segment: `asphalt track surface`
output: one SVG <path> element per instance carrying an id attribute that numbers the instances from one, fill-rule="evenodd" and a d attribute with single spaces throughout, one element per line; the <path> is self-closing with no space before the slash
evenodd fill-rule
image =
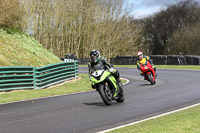
<path id="1" fill-rule="evenodd" d="M 138 70 L 130 68 L 119 68 L 121 76 L 130 80 L 130 83 L 124 86 L 125 98 L 125 102 L 119 104 L 114 101 L 112 106 L 105 106 L 100 96 L 96 91 L 92 91 L 83 93 L 46 98 L 5 104 L 0 104 L 0 133 L 91 133 L 101 131 L 147 118 L 195 104 L 200 102 L 200 71 L 176 70 L 157 69 L 158 76 L 156 85 L 151 85 L 140 76 Z M 84 67 L 79 68 L 79 73 L 87 73 L 87 68 Z"/>

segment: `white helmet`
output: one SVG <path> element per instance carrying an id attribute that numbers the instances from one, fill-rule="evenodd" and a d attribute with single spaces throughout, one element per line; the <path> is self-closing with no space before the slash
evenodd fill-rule
<path id="1" fill-rule="evenodd" d="M 140 51 L 138 51 L 137 54 L 139 60 L 141 60 L 143 57 L 143 53 Z"/>

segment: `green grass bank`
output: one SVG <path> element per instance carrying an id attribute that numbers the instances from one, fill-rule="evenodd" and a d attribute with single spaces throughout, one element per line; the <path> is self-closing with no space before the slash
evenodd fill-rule
<path id="1" fill-rule="evenodd" d="M 29 66 L 38 67 L 50 64 L 61 62 L 61 60 L 50 51 L 46 49 L 37 41 L 31 37 L 25 34 L 20 31 L 13 29 L 8 29 L 6 30 L 0 29 L 0 67 L 3 66 Z"/>

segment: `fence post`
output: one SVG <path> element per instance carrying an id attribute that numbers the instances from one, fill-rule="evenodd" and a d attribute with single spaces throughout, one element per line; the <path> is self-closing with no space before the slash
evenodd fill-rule
<path id="1" fill-rule="evenodd" d="M 77 67 L 77 61 L 74 62 L 75 64 L 74 63 L 75 67 L 75 79 L 78 79 L 77 70 L 76 71 Z"/>
<path id="2" fill-rule="evenodd" d="M 33 68 L 33 79 L 34 85 L 34 89 L 38 89 L 38 88 L 36 84 L 36 68 Z"/>

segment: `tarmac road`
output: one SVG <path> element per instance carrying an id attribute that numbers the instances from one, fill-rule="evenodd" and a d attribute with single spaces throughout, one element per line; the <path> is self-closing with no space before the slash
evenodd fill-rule
<path id="1" fill-rule="evenodd" d="M 157 69 L 158 76 L 156 80 L 158 82 L 154 85 L 151 85 L 140 76 L 138 70 L 130 68 L 119 68 L 120 76 L 130 80 L 129 84 L 124 86 L 125 98 L 125 102 L 120 104 L 115 102 L 110 106 L 105 106 L 100 96 L 96 91 L 53 97 L 5 104 L 0 105 L 0 133 L 91 133 L 100 131 L 147 118 L 170 111 L 191 105 L 200 102 L 200 71 L 176 70 Z M 79 67 L 79 73 L 87 73 L 87 67 Z"/>

